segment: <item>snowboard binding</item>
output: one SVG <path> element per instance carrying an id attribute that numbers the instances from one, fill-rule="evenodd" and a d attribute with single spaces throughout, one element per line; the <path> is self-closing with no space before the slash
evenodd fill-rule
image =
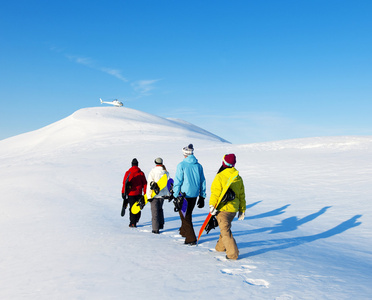
<path id="1" fill-rule="evenodd" d="M 138 200 L 138 205 L 140 208 L 142 210 L 146 203 L 145 202 L 144 196 L 140 196 L 142 197 Z"/>
<path id="2" fill-rule="evenodd" d="M 177 212 L 181 210 L 183 204 L 183 200 L 186 195 L 187 194 L 183 193 L 181 195 L 176 198 L 175 197 L 173 202 L 175 206 L 174 211 Z"/>
<path id="3" fill-rule="evenodd" d="M 210 230 L 214 229 L 218 226 L 218 222 L 216 218 L 214 217 L 216 216 L 212 216 L 205 228 L 206 233 L 208 234 Z"/>
<path id="4" fill-rule="evenodd" d="M 159 194 L 160 190 L 158 184 L 156 182 L 152 181 L 151 181 L 150 185 L 150 189 L 154 191 L 156 195 Z"/>

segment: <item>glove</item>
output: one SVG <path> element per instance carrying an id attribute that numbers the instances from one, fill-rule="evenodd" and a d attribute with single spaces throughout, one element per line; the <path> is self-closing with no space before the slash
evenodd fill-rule
<path id="1" fill-rule="evenodd" d="M 200 196 L 199 197 L 197 204 L 198 208 L 203 208 L 205 204 L 205 200 L 204 202 L 205 198 Z"/>
<path id="2" fill-rule="evenodd" d="M 217 210 L 213 205 L 211 205 L 209 206 L 211 215 L 214 215 L 212 216 L 216 215 L 218 211 Z"/>
<path id="3" fill-rule="evenodd" d="M 238 220 L 240 221 L 244 220 L 245 216 L 245 212 L 239 212 L 238 215 Z"/>

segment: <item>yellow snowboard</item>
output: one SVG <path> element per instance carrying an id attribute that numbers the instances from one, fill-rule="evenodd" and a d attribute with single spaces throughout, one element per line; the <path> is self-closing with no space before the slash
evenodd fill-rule
<path id="1" fill-rule="evenodd" d="M 140 212 L 146 204 L 147 204 L 148 200 L 148 199 L 146 192 L 144 196 L 143 197 L 143 201 L 141 197 L 140 201 L 135 202 L 131 209 L 132 214 L 136 214 Z M 165 174 L 158 180 L 157 184 L 159 188 L 159 192 L 160 191 L 167 186 L 168 181 L 167 174 Z M 156 197 L 156 193 L 153 189 L 152 192 L 151 197 L 152 199 L 155 195 Z M 139 202 L 142 201 L 142 203 Z M 142 205 L 142 209 L 141 208 Z"/>

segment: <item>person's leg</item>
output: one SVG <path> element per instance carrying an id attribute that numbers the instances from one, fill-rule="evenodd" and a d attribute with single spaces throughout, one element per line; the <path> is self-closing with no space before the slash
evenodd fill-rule
<path id="1" fill-rule="evenodd" d="M 164 199 L 160 199 L 159 202 L 159 209 L 158 213 L 159 217 L 159 229 L 163 229 L 164 227 L 164 213 L 163 209 Z"/>
<path id="2" fill-rule="evenodd" d="M 185 237 L 185 243 L 187 244 L 196 242 L 196 237 L 192 221 L 192 213 L 196 203 L 196 198 L 187 198 L 188 205 L 186 213 L 184 218 L 183 227 L 182 226 Z M 182 215 L 181 211 L 179 215 Z"/>
<path id="3" fill-rule="evenodd" d="M 151 203 L 152 222 L 152 232 L 155 233 L 159 233 L 159 199 L 155 198 L 154 198 Z"/>
<path id="4" fill-rule="evenodd" d="M 231 224 L 236 214 L 237 213 L 225 212 L 223 211 L 218 213 L 216 217 L 220 228 L 220 237 L 216 245 L 216 251 L 222 251 L 226 248 L 226 254 L 227 258 L 232 259 L 237 259 L 239 254 L 238 248 L 234 238 L 233 237 L 231 230 Z"/>
<path id="5" fill-rule="evenodd" d="M 140 211 L 136 214 L 134 214 L 133 219 L 133 220 L 135 223 L 136 226 L 139 221 L 141 216 L 141 211 Z M 138 200 L 143 196 L 139 195 L 134 197 L 136 198 L 136 202 L 140 201 Z"/>
<path id="6" fill-rule="evenodd" d="M 137 200 L 136 196 L 130 196 L 128 197 L 129 209 L 129 218 L 130 222 L 129 226 L 132 227 L 136 227 L 137 221 L 138 216 L 134 214 L 132 214 L 131 209 L 134 204 Z"/>

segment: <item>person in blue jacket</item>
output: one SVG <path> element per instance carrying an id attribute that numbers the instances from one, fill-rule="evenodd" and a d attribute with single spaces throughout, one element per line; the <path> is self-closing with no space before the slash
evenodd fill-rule
<path id="1" fill-rule="evenodd" d="M 185 244 L 192 245 L 196 245 L 196 237 L 192 221 L 192 213 L 196 203 L 199 208 L 203 209 L 206 195 L 206 182 L 202 166 L 194 156 L 194 149 L 192 144 L 187 145 L 189 146 L 183 148 L 184 160 L 177 165 L 176 174 L 174 180 L 173 195 L 177 198 L 180 192 L 186 194 L 185 197 L 188 203 L 187 211 L 184 217 L 180 209 L 179 212 L 181 220 L 180 234 L 185 238 Z"/>

